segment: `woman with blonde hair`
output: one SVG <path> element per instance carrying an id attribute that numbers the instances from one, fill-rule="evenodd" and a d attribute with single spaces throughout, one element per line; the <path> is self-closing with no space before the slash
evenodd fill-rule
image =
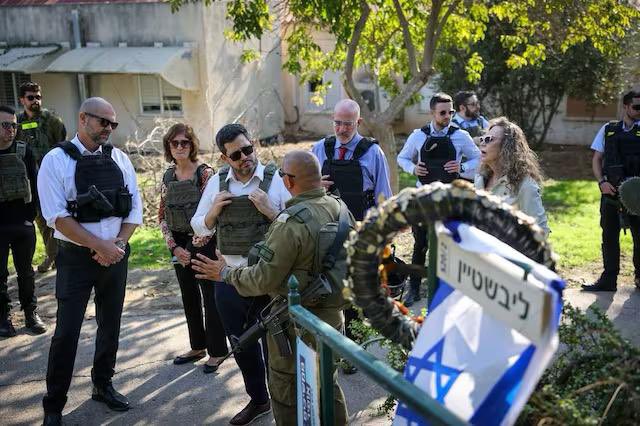
<path id="1" fill-rule="evenodd" d="M 213 169 L 198 160 L 199 142 L 191 126 L 179 122 L 170 128 L 163 138 L 165 160 L 171 164 L 164 174 L 160 194 L 160 202 L 158 214 L 159 225 L 169 250 L 174 257 L 174 266 L 181 292 L 190 342 L 191 350 L 174 358 L 174 364 L 182 364 L 199 360 L 208 354 L 209 358 L 204 365 L 204 373 L 211 373 L 216 371 L 221 360 L 228 351 L 224 330 L 216 307 L 213 283 L 197 280 L 191 266 L 191 259 L 197 253 L 202 253 L 210 257 L 215 254 L 216 241 L 214 237 L 195 237 L 190 224 L 191 218 L 195 212 L 204 189 L 208 181 L 214 174 Z"/>
<path id="2" fill-rule="evenodd" d="M 522 130 L 519 126 L 504 117 L 499 117 L 490 121 L 488 133 L 480 138 L 481 164 L 474 183 L 476 188 L 485 190 L 501 198 L 507 203 L 512 205 L 533 218 L 546 234 L 550 232 L 545 211 L 542 202 L 540 189 L 543 180 L 543 176 L 537 156 L 529 146 Z"/>

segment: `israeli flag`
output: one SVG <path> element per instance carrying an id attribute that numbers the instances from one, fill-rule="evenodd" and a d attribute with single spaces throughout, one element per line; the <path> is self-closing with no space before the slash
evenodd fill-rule
<path id="1" fill-rule="evenodd" d="M 475 425 L 513 425 L 558 346 L 557 330 L 562 309 L 562 291 L 565 284 L 555 273 L 533 261 L 497 239 L 469 225 L 453 221 L 435 226 L 438 237 L 438 276 L 439 286 L 404 371 L 405 378 L 415 384 L 461 419 Z M 393 424 L 399 426 L 425 425 L 429 423 L 400 402 Z"/>

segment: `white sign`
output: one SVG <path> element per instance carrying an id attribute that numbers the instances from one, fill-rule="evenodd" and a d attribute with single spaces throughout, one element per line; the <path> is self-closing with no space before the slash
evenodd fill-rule
<path id="1" fill-rule="evenodd" d="M 297 399 L 297 425 L 304 426 L 320 426 L 319 402 L 318 383 L 318 357 L 316 352 L 305 344 L 298 336 L 296 342 L 297 349 L 296 354 Z"/>

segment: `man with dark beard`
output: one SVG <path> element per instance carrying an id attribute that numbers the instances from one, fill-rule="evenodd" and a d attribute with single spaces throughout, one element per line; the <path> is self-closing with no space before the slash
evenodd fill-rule
<path id="1" fill-rule="evenodd" d="M 111 104 L 102 98 L 94 97 L 83 101 L 78 118 L 78 133 L 72 140 L 61 142 L 44 157 L 38 176 L 38 192 L 43 215 L 49 226 L 55 229 L 54 236 L 58 241 L 56 285 L 57 313 L 56 328 L 50 347 L 46 380 L 47 392 L 43 399 L 46 425 L 59 425 L 71 381 L 80 332 L 89 299 L 93 289 L 97 323 L 96 346 L 91 376 L 93 384 L 92 399 L 105 403 L 111 410 L 124 411 L 129 409 L 129 400 L 114 389 L 112 382 L 116 361 L 130 250 L 128 242 L 136 227 L 142 223 L 142 204 L 136 181 L 136 173 L 130 160 L 125 153 L 108 143 L 111 133 L 118 125 L 115 111 Z"/>
<path id="2" fill-rule="evenodd" d="M 254 244 L 263 239 L 271 223 L 291 196 L 278 173 L 274 164 L 263 165 L 258 161 L 254 146 L 245 127 L 236 123 L 223 126 L 216 135 L 216 143 L 221 153 L 221 159 L 228 164 L 209 180 L 191 222 L 195 235 L 204 236 L 216 234 L 218 249 L 229 266 L 242 267 L 247 265 L 249 251 Z M 247 406 L 230 420 L 231 425 L 245 425 L 272 410 L 267 390 L 265 364 L 267 357 L 262 354 L 258 343 L 245 348 L 234 356 L 243 376 L 246 391 L 250 398 Z M 256 322 L 257 317 L 269 301 L 269 296 L 242 297 L 234 287 L 215 282 L 215 301 L 227 336 L 239 336 Z"/>
<path id="3" fill-rule="evenodd" d="M 33 82 L 25 82 L 19 88 L 19 100 L 25 110 L 17 116 L 18 128 L 16 139 L 29 144 L 39 166 L 45 154 L 57 143 L 66 140 L 66 129 L 61 119 L 46 109 L 42 107 L 42 98 L 40 86 Z M 37 268 L 38 272 L 45 272 L 53 266 L 57 250 L 56 240 L 53 236 L 53 229 L 47 226 L 38 205 L 37 215 L 35 219 L 44 243 L 46 257 Z"/>
<path id="4" fill-rule="evenodd" d="M 456 94 L 454 98 L 454 105 L 457 113 L 453 116 L 452 121 L 462 129 L 467 131 L 477 144 L 479 143 L 479 137 L 485 133 L 488 127 L 489 123 L 485 117 L 480 114 L 480 103 L 475 93 L 471 91 L 461 91 Z"/>

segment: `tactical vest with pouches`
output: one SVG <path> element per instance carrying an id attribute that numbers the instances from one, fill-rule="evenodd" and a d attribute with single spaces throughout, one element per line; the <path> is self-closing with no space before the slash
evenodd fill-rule
<path id="1" fill-rule="evenodd" d="M 76 146 L 70 140 L 55 145 L 62 149 L 72 158 L 76 161 L 75 182 L 77 193 L 77 199 L 68 201 L 67 207 L 73 218 L 81 223 L 98 222 L 103 218 L 114 217 L 126 218 L 132 209 L 132 196 L 124 182 L 124 177 L 121 169 L 111 157 L 113 146 L 109 144 L 102 145 L 102 154 L 90 155 L 82 155 Z"/>
<path id="2" fill-rule="evenodd" d="M 24 159 L 26 152 L 26 143 L 21 141 L 15 141 L 15 153 L 9 153 L 0 155 L 0 202 L 4 202 L 22 199 L 25 204 L 32 202 L 32 194 L 26 166 Z"/>
<path id="3" fill-rule="evenodd" d="M 224 207 L 216 220 L 216 231 L 218 248 L 223 255 L 239 255 L 246 256 L 253 245 L 263 239 L 270 225 L 271 221 L 258 210 L 247 195 L 232 197 L 232 203 Z M 274 163 L 270 163 L 265 166 L 263 179 L 258 187 L 267 194 L 277 168 Z M 227 178 L 230 167 L 226 166 L 219 170 L 219 192 L 228 191 L 229 185 Z"/>
<path id="4" fill-rule="evenodd" d="M 456 150 L 451 140 L 451 135 L 460 128 L 455 123 L 450 123 L 446 136 L 431 136 L 430 124 L 420 129 L 426 135 L 426 139 L 421 148 L 419 154 L 420 161 L 425 164 L 429 174 L 423 176 L 419 176 L 419 179 L 422 184 L 427 184 L 438 181 L 445 183 L 449 183 L 458 178 L 459 173 L 449 173 L 444 170 L 444 164 L 450 161 L 456 160 Z"/>
<path id="5" fill-rule="evenodd" d="M 636 124 L 628 131 L 624 131 L 622 121 L 612 121 L 605 126 L 604 160 L 603 165 L 604 173 L 608 181 L 616 187 L 625 179 L 635 176 L 640 176 L 640 127 Z"/>
<path id="6" fill-rule="evenodd" d="M 201 179 L 203 170 L 209 166 L 205 164 L 200 164 L 197 168 L 192 178 L 184 180 L 177 180 L 175 173 L 175 165 L 168 168 L 163 175 L 163 182 L 166 187 L 165 204 L 165 220 L 170 231 L 192 234 L 193 232 L 190 223 L 191 219 L 195 213 L 201 197 Z"/>
<path id="7" fill-rule="evenodd" d="M 50 144 L 48 136 L 48 123 L 51 118 L 51 114 L 48 110 L 43 110 L 40 115 L 33 120 L 28 118 L 26 113 L 21 114 L 20 118 L 23 118 L 19 124 L 17 136 L 26 142 L 30 144 L 31 147 L 37 162 L 39 165 L 44 155 L 50 150 Z"/>
<path id="8" fill-rule="evenodd" d="M 369 208 L 375 205 L 375 194 L 373 190 L 364 191 L 363 188 L 364 179 L 361 165 L 359 160 L 373 145 L 378 143 L 375 139 L 365 138 L 359 141 L 354 150 L 353 155 L 349 160 L 334 159 L 336 136 L 325 137 L 324 146 L 326 159 L 322 166 L 322 175 L 329 175 L 334 184 L 329 190 L 330 192 L 337 193 L 346 204 L 356 220 L 363 220 L 366 212 Z"/>

